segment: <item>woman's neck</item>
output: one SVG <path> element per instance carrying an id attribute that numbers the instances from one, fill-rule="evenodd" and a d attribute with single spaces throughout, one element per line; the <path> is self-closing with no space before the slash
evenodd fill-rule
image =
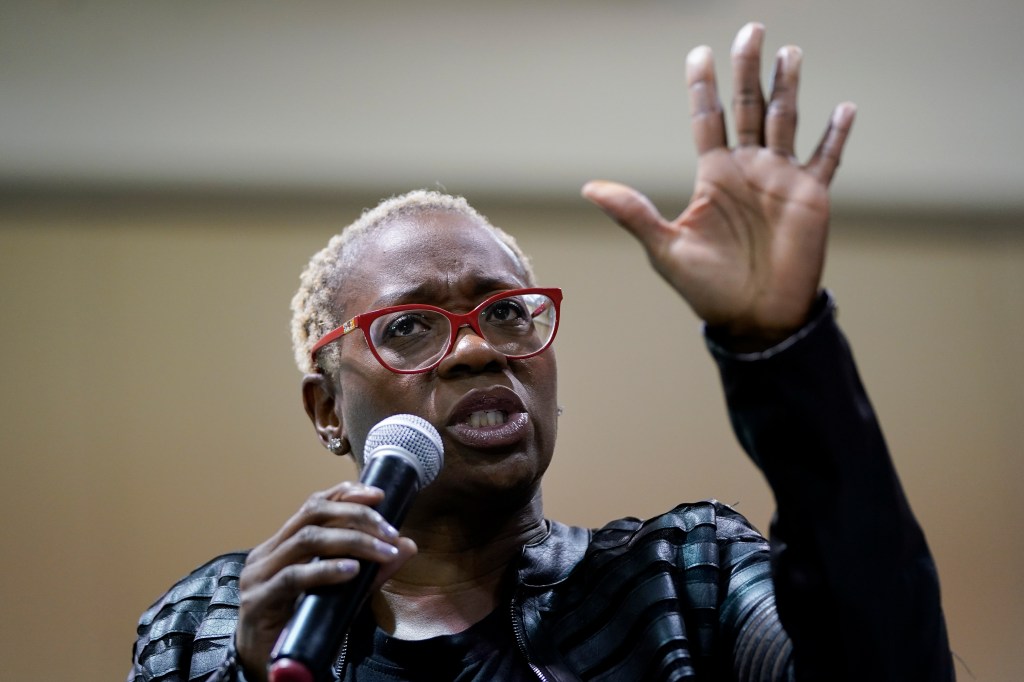
<path id="1" fill-rule="evenodd" d="M 484 618 L 499 605 L 509 567 L 520 557 L 523 546 L 539 541 L 547 531 L 539 491 L 528 504 L 506 515 L 467 513 L 430 519 L 429 523 L 421 525 L 411 518 L 401 531 L 417 543 L 418 551 L 374 596 L 372 603 L 373 612 L 380 627 L 401 639 L 421 639 L 460 632 Z"/>

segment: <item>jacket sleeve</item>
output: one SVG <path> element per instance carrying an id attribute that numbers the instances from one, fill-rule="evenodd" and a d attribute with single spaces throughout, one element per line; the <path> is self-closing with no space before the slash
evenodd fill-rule
<path id="1" fill-rule="evenodd" d="M 710 332 L 706 338 L 720 371 L 731 421 L 742 446 L 765 474 L 778 505 L 771 529 L 771 561 L 778 615 L 793 644 L 796 677 L 800 680 L 952 680 L 954 675 L 941 606 L 937 574 L 922 532 L 913 516 L 899 482 L 874 413 L 860 381 L 848 345 L 834 321 L 834 304 L 823 293 L 810 322 L 794 336 L 770 350 L 754 354 L 732 354 Z"/>
<path id="2" fill-rule="evenodd" d="M 221 556 L 203 565 L 175 584 L 141 616 L 138 627 L 138 637 L 133 648 L 133 663 L 126 682 L 184 682 L 188 680 L 201 680 L 207 682 L 245 682 L 234 656 L 233 641 L 238 609 L 238 579 L 246 557 L 246 553 L 234 553 Z"/>

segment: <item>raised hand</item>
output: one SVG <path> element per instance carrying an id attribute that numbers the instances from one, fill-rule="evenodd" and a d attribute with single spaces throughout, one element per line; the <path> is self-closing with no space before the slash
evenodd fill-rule
<path id="1" fill-rule="evenodd" d="M 382 491 L 359 483 L 345 482 L 330 489 L 312 495 L 301 508 L 274 536 L 251 551 L 239 579 L 240 607 L 236 636 L 238 655 L 248 677 L 254 680 L 265 680 L 267 663 L 273 645 L 293 614 L 297 598 L 307 589 L 348 582 L 358 573 L 358 559 L 367 559 L 382 564 L 374 585 L 378 587 L 397 571 L 417 550 L 412 540 L 402 537 L 371 507 L 383 499 Z"/>
<path id="2" fill-rule="evenodd" d="M 655 269 L 686 299 L 698 316 L 731 336 L 765 346 L 786 337 L 804 323 L 817 292 L 823 266 L 829 216 L 828 190 L 856 112 L 851 102 L 837 106 L 818 147 L 806 164 L 801 165 L 794 155 L 801 51 L 795 46 L 783 47 L 777 54 L 770 96 L 766 104 L 760 84 L 760 64 L 764 27 L 752 22 L 741 29 L 733 44 L 735 147 L 728 148 L 724 116 L 719 100 L 711 52 L 708 47 L 694 48 L 686 59 L 693 132 L 699 156 L 696 186 L 688 208 L 673 221 L 666 220 L 643 194 L 629 187 L 606 181 L 592 181 L 583 188 L 583 194 L 641 240 Z"/>

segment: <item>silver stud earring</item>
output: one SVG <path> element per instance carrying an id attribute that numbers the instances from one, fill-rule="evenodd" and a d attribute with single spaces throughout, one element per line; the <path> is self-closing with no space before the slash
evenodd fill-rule
<path id="1" fill-rule="evenodd" d="M 341 438 L 335 437 L 331 437 L 327 443 L 327 449 L 331 452 L 336 455 L 343 455 L 343 442 Z"/>
<path id="2" fill-rule="evenodd" d="M 556 416 L 561 417 L 564 413 L 564 408 L 561 406 L 557 406 Z"/>

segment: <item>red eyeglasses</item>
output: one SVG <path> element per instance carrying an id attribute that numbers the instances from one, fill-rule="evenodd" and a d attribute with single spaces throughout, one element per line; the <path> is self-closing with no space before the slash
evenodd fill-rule
<path id="1" fill-rule="evenodd" d="M 319 339 L 310 352 L 315 365 L 317 352 L 326 345 L 357 329 L 361 329 L 373 356 L 386 368 L 401 375 L 432 371 L 452 351 L 460 329 L 467 326 L 508 359 L 524 359 L 541 353 L 551 344 L 557 331 L 562 291 L 557 288 L 523 288 L 501 292 L 489 297 L 472 310 L 464 314 L 452 313 L 438 307 L 420 304 L 407 304 L 388 307 L 357 315 Z"/>

